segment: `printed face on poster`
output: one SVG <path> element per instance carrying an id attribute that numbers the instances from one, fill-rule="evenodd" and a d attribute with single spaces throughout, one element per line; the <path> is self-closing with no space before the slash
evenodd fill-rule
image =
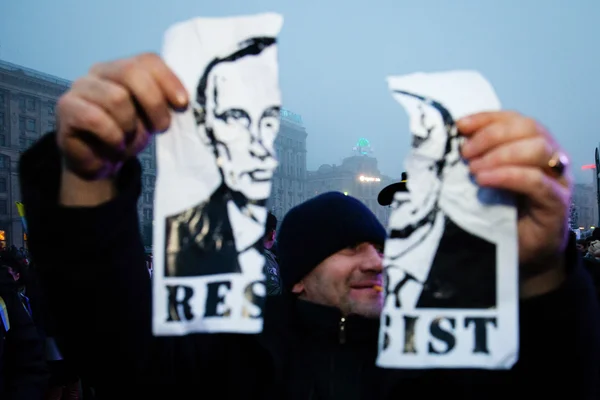
<path id="1" fill-rule="evenodd" d="M 277 65 L 277 37 L 282 24 L 282 18 L 275 14 L 263 14 L 255 16 L 217 19 L 197 19 L 173 26 L 165 37 L 164 58 L 188 88 L 193 103 L 189 111 L 175 114 L 171 130 L 157 139 L 158 172 L 155 211 L 155 271 L 153 283 L 154 297 L 154 332 L 158 335 L 173 335 L 197 332 L 228 332 L 257 333 L 262 329 L 262 309 L 265 298 L 263 240 L 267 212 L 265 205 L 271 190 L 271 179 L 277 165 L 274 144 L 279 128 L 279 113 L 281 105 Z"/>
<path id="2" fill-rule="evenodd" d="M 516 222 L 516 210 L 512 198 L 504 193 L 478 187 L 470 175 L 468 166 L 460 155 L 461 138 L 454 123 L 459 118 L 477 112 L 499 110 L 500 104 L 490 84 L 478 73 L 467 70 L 433 74 L 418 74 L 388 78 L 389 86 L 393 96 L 409 114 L 412 149 L 405 163 L 408 191 L 395 194 L 389 225 L 389 237 L 386 242 L 384 264 L 386 280 L 386 295 L 381 320 L 378 366 L 394 368 L 455 368 L 465 367 L 488 368 L 508 368 L 516 361 L 518 345 L 517 314 L 517 274 L 518 262 Z"/>

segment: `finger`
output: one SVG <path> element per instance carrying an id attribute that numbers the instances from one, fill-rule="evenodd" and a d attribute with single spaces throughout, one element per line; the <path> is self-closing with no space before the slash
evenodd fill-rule
<path id="1" fill-rule="evenodd" d="M 475 179 L 480 186 L 510 191 L 516 194 L 522 195 L 528 198 L 532 205 L 544 208 L 549 210 L 556 209 L 557 203 L 567 204 L 569 196 L 569 188 L 562 185 L 554 179 L 548 176 L 539 167 L 515 166 L 505 166 L 483 171 L 475 174 Z"/>
<path id="2" fill-rule="evenodd" d="M 483 112 L 470 115 L 459 119 L 456 123 L 458 130 L 464 135 L 471 135 L 487 125 L 507 120 L 512 118 L 521 117 L 519 113 L 512 111 L 491 111 L 489 112 Z"/>
<path id="3" fill-rule="evenodd" d="M 161 132 L 167 129 L 170 123 L 170 114 L 169 105 L 165 96 L 161 88 L 148 68 L 132 59 L 109 63 L 101 64 L 93 67 L 90 73 L 104 79 L 111 80 L 127 88 L 132 96 L 138 112 L 138 116 L 150 132 Z"/>
<path id="4" fill-rule="evenodd" d="M 58 135 L 57 141 L 64 154 L 67 161 L 74 170 L 93 175 L 103 166 L 105 159 L 115 160 L 121 158 L 125 149 L 125 138 L 117 123 L 100 107 L 77 96 L 68 93 L 60 99 L 57 107 L 60 115 L 59 122 L 60 130 L 64 133 Z"/>
<path id="5" fill-rule="evenodd" d="M 140 121 L 138 121 L 138 129 L 136 129 L 135 137 L 130 141 L 127 147 L 126 152 L 127 157 L 137 156 L 142 150 L 146 148 L 150 139 L 150 135 L 148 131 L 143 127 L 143 123 Z"/>
<path id="6" fill-rule="evenodd" d="M 111 148 L 116 152 L 120 152 L 124 151 L 125 147 L 124 135 L 120 128 L 112 117 L 103 109 L 99 106 L 80 97 L 71 92 L 61 97 L 57 106 L 60 117 L 59 121 L 60 129 L 65 131 L 65 135 L 60 135 L 62 140 L 68 139 L 74 135 L 70 132 L 89 132 L 107 147 Z"/>
<path id="7" fill-rule="evenodd" d="M 81 176 L 91 179 L 95 179 L 112 176 L 117 171 L 121 168 L 122 162 L 106 162 L 106 159 L 97 154 L 97 148 L 93 148 L 84 140 L 80 140 L 75 138 L 67 139 L 68 154 L 78 154 L 78 158 L 68 157 L 65 158 L 67 167 Z"/>
<path id="8" fill-rule="evenodd" d="M 129 93 L 125 88 L 108 80 L 103 80 L 94 76 L 88 76 L 74 82 L 72 89 L 75 94 L 89 102 L 99 105 L 108 113 L 112 116 L 123 132 L 133 132 L 137 127 L 137 119 L 135 106 Z"/>
<path id="9" fill-rule="evenodd" d="M 515 166 L 530 166 L 542 168 L 547 167 L 548 160 L 552 157 L 553 152 L 553 148 L 544 137 L 538 136 L 510 142 L 498 146 L 477 158 L 470 160 L 469 165 L 470 171 L 474 174 L 484 170 L 494 169 L 498 167 L 514 165 Z"/>
<path id="10" fill-rule="evenodd" d="M 153 53 L 148 53 L 139 57 L 145 62 L 146 62 L 160 87 L 171 105 L 176 109 L 185 109 L 189 102 L 188 93 L 186 89 L 179 79 L 160 57 Z"/>
<path id="11" fill-rule="evenodd" d="M 509 120 L 505 120 L 486 125 L 466 140 L 463 144 L 461 149 L 461 153 L 463 157 L 469 160 L 481 156 L 496 147 L 502 144 L 539 135 L 537 124 L 534 120 L 522 117 L 516 117 Z"/>

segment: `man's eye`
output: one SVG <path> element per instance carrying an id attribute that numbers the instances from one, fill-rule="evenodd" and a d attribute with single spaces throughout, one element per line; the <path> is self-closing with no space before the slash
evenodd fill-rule
<path id="1" fill-rule="evenodd" d="M 279 128 L 279 122 L 278 118 L 272 117 L 268 117 L 262 119 L 261 123 L 263 127 L 263 128 L 272 129 L 274 130 Z"/>
<path id="2" fill-rule="evenodd" d="M 227 124 L 240 124 L 244 126 L 249 126 L 249 119 L 248 117 L 243 111 L 239 110 L 227 110 L 223 115 L 223 117 Z"/>

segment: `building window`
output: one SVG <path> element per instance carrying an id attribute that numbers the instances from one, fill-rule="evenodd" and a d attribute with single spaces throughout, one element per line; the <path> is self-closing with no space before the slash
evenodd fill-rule
<path id="1" fill-rule="evenodd" d="M 27 139 L 27 148 L 28 148 L 34 145 L 36 141 L 37 140 L 31 139 Z"/>
<path id="2" fill-rule="evenodd" d="M 0 107 L 4 107 L 5 105 L 5 97 L 4 93 L 0 93 Z"/>
<path id="3" fill-rule="evenodd" d="M 0 193 L 6 193 L 7 191 L 7 183 L 6 178 L 0 178 Z"/>
<path id="4" fill-rule="evenodd" d="M 23 111 L 24 109 L 25 111 L 26 104 L 25 97 L 21 96 L 20 98 L 19 96 L 19 109 Z"/>
<path id="5" fill-rule="evenodd" d="M 23 132 L 24 130 L 25 132 L 26 118 L 24 116 L 20 116 L 19 119 L 19 130 Z"/>
<path id="6" fill-rule="evenodd" d="M 26 147 L 26 138 L 24 137 L 20 137 L 19 140 L 19 148 L 21 149 L 25 149 Z"/>
<path id="7" fill-rule="evenodd" d="M 145 192 L 143 196 L 144 200 L 145 203 L 150 204 L 152 203 L 153 199 L 153 193 L 151 192 Z"/>
<path id="8" fill-rule="evenodd" d="M 36 102 L 34 98 L 27 98 L 26 103 L 26 107 L 27 111 L 32 112 L 36 111 Z"/>
<path id="9" fill-rule="evenodd" d="M 144 220 L 149 221 L 153 220 L 152 219 L 152 209 L 148 208 L 145 208 L 143 211 Z"/>
<path id="10" fill-rule="evenodd" d="M 0 215 L 6 215 L 8 212 L 7 203 L 8 205 L 7 200 L 0 200 Z"/>
<path id="11" fill-rule="evenodd" d="M 4 155 L 0 155 L 0 170 L 6 170 L 8 167 L 8 157 Z"/>
<path id="12" fill-rule="evenodd" d="M 56 122 L 54 121 L 48 121 L 47 124 L 47 132 L 56 131 Z"/>
<path id="13" fill-rule="evenodd" d="M 149 189 L 153 187 L 155 183 L 155 177 L 151 175 L 145 175 L 143 179 L 143 185 L 147 188 Z"/>
<path id="14" fill-rule="evenodd" d="M 5 116 L 4 112 L 0 112 L 0 126 L 3 126 L 5 121 Z"/>
<path id="15" fill-rule="evenodd" d="M 27 118 L 26 121 L 26 130 L 29 132 L 36 132 L 36 120 L 32 118 Z"/>
<path id="16" fill-rule="evenodd" d="M 0 134 L 0 146 L 5 147 L 6 145 L 6 136 L 4 134 Z"/>
<path id="17" fill-rule="evenodd" d="M 53 102 L 48 102 L 47 107 L 47 111 L 49 116 L 54 116 L 55 114 L 55 103 Z"/>

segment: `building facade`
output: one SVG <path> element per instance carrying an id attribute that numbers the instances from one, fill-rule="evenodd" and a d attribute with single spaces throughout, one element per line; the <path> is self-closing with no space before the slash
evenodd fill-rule
<path id="1" fill-rule="evenodd" d="M 157 170 L 156 159 L 156 143 L 153 137 L 147 147 L 138 155 L 142 168 L 142 192 L 138 204 L 138 213 L 142 238 L 145 246 L 152 246 L 153 229 L 152 231 L 154 214 L 153 210 L 154 206 L 154 194 Z"/>
<path id="2" fill-rule="evenodd" d="M 18 174 L 18 163 L 21 154 L 44 134 L 56 130 L 55 106 L 59 97 L 70 88 L 69 81 L 4 61 L 0 61 L 0 245 L 14 245 L 18 247 L 25 246 L 26 236 L 14 202 L 21 201 Z"/>
<path id="3" fill-rule="evenodd" d="M 308 171 L 306 184 L 307 190 L 306 197 L 309 198 L 330 191 L 337 191 L 355 197 L 365 204 L 377 217 L 383 225 L 387 224 L 391 209 L 380 205 L 377 201 L 378 194 L 384 187 L 394 182 L 399 181 L 383 175 L 379 170 L 376 158 L 370 156 L 368 140 L 361 138 L 354 149 L 358 155 L 345 158 L 340 165 L 332 165 L 326 164 L 322 165 L 315 171 Z"/>
<path id="4" fill-rule="evenodd" d="M 598 221 L 598 206 L 596 198 L 596 190 L 593 184 L 586 184 L 578 183 L 574 185 L 573 198 L 572 200 L 577 210 L 577 223 L 580 228 L 587 230 L 597 225 Z"/>
<path id="5" fill-rule="evenodd" d="M 291 208 L 305 200 L 306 190 L 306 155 L 307 157 L 306 144 L 307 134 L 301 116 L 286 109 L 281 109 L 281 123 L 280 130 L 275 143 L 275 148 L 279 162 L 279 165 L 274 175 L 271 197 L 267 206 L 280 222 L 283 217 Z"/>

